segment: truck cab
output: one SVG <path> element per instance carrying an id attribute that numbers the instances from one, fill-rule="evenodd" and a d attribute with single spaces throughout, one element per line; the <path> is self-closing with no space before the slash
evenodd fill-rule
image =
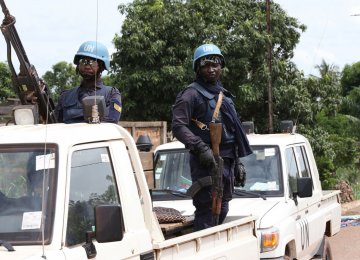
<path id="1" fill-rule="evenodd" d="M 255 235 L 255 216 L 240 216 L 225 224 L 193 233 L 190 226 L 177 225 L 177 231 L 167 235 L 152 201 L 136 144 L 128 131 L 119 125 L 109 123 L 89 124 L 85 123 L 71 124 L 56 124 L 47 125 L 12 125 L 0 127 L 0 259 L 33 259 L 154 259 L 219 259 L 223 258 L 236 259 L 241 251 L 245 259 L 255 260 L 259 258 L 257 239 Z"/>

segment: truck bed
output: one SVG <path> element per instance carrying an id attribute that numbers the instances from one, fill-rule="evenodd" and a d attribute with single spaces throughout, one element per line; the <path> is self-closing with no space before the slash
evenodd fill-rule
<path id="1" fill-rule="evenodd" d="M 249 216 L 250 217 L 245 217 L 207 229 L 172 238 L 158 243 L 154 242 L 154 248 L 157 260 L 164 259 L 198 259 L 209 259 L 210 255 L 213 259 L 224 255 L 225 251 L 227 255 L 231 254 L 234 260 L 239 257 L 239 249 L 247 248 L 245 253 L 242 249 L 241 254 L 243 259 L 259 259 L 257 243 L 254 243 L 257 239 L 254 233 L 254 223 L 256 218 Z"/>
<path id="2" fill-rule="evenodd" d="M 166 240 L 167 239 L 172 238 L 177 236 L 186 234 L 192 232 L 194 216 L 188 216 L 184 217 L 186 218 L 185 222 L 165 223 L 160 223 L 160 226 L 163 234 Z"/>

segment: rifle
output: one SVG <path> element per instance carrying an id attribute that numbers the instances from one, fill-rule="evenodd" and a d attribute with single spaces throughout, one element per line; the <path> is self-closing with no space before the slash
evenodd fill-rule
<path id="1" fill-rule="evenodd" d="M 55 106 L 50 94 L 50 92 L 46 84 L 40 79 L 34 66 L 30 63 L 26 53 L 19 38 L 15 25 L 16 20 L 14 16 L 10 15 L 9 11 L 6 6 L 4 0 L 0 0 L 1 7 L 5 17 L 0 27 L 5 39 L 7 46 L 7 57 L 9 66 L 12 76 L 12 81 L 14 89 L 20 100 L 22 105 L 37 105 L 40 113 L 41 121 L 47 123 L 55 123 L 57 122 L 55 114 Z M 11 55 L 13 47 L 20 63 L 20 70 L 18 75 L 14 68 Z"/>
<path id="2" fill-rule="evenodd" d="M 216 166 L 213 172 L 213 176 L 212 177 L 213 181 L 212 186 L 212 210 L 214 226 L 219 224 L 219 216 L 221 211 L 221 207 L 223 194 L 223 170 L 224 164 L 223 160 L 220 155 L 219 147 L 221 142 L 222 130 L 222 124 L 220 123 L 211 122 L 209 125 L 211 142 L 212 149 L 216 163 Z"/>

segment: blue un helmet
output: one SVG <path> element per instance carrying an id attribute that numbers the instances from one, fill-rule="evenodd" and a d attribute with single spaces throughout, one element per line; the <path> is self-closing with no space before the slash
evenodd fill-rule
<path id="1" fill-rule="evenodd" d="M 193 68 L 195 72 L 197 69 L 197 65 L 202 57 L 209 56 L 216 56 L 220 57 L 221 66 L 222 68 L 225 67 L 225 60 L 220 50 L 216 45 L 212 44 L 204 44 L 200 46 L 195 50 L 193 60 Z"/>
<path id="2" fill-rule="evenodd" d="M 79 60 L 83 57 L 90 57 L 104 62 L 105 68 L 107 70 L 109 70 L 110 66 L 110 62 L 108 50 L 107 50 L 106 46 L 98 42 L 94 41 L 88 41 L 81 44 L 81 45 L 78 50 L 74 57 L 74 64 L 77 65 L 79 64 Z"/>

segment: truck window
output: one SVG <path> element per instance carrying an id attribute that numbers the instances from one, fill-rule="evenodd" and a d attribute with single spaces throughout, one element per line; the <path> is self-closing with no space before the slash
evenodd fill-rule
<path id="1" fill-rule="evenodd" d="M 291 148 L 287 148 L 285 152 L 286 154 L 286 163 L 288 178 L 289 191 L 290 197 L 292 197 L 294 192 L 297 192 L 297 185 L 296 180 L 299 176 L 299 172 L 297 166 L 294 151 L 292 147 Z"/>
<path id="2" fill-rule="evenodd" d="M 181 192 L 185 192 L 191 185 L 191 177 L 189 161 L 189 152 L 185 149 L 171 151 L 171 150 L 162 151 L 157 154 L 155 160 L 155 185 L 156 189 L 165 189 L 176 190 Z"/>
<path id="3" fill-rule="evenodd" d="M 296 146 L 295 149 L 297 157 L 299 164 L 300 169 L 301 177 L 311 177 L 310 175 L 309 164 L 307 158 L 306 152 L 304 146 Z"/>
<path id="4" fill-rule="evenodd" d="M 85 242 L 85 237 L 86 231 L 94 231 L 95 222 L 94 217 L 94 207 L 101 204 L 120 204 L 119 198 L 110 156 L 108 148 L 104 147 L 95 148 L 76 151 L 72 154 L 71 164 L 70 183 L 69 205 L 66 238 L 66 245 L 69 246 Z"/>
<path id="5" fill-rule="evenodd" d="M 10 241 L 14 244 L 38 244 L 42 242 L 42 225 L 41 220 L 43 215 L 45 217 L 44 234 L 44 241 L 47 245 L 51 236 L 51 226 L 53 222 L 54 210 L 54 203 L 56 191 L 56 148 L 52 145 L 48 143 L 48 149 L 45 150 L 43 145 L 39 144 L 30 144 L 23 147 L 17 145 L 0 147 L 0 224 L 0 240 Z"/>

